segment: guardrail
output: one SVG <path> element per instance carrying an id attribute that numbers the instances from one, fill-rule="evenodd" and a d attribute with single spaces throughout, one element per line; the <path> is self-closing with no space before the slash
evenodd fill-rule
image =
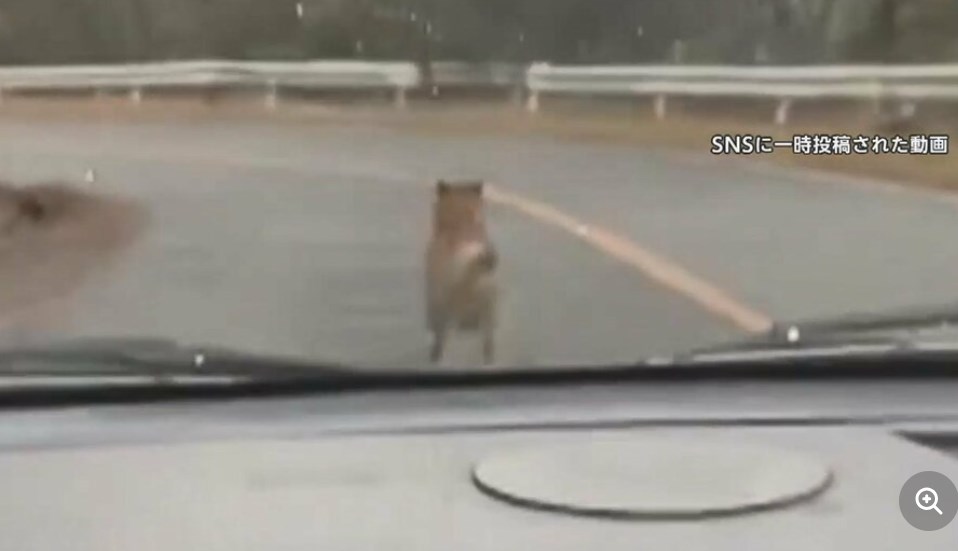
<path id="1" fill-rule="evenodd" d="M 0 91 L 100 90 L 127 90 L 135 102 L 141 101 L 143 92 L 151 88 L 192 88 L 229 87 L 260 89 L 266 90 L 266 105 L 275 108 L 278 90 L 282 88 L 296 88 L 325 90 L 346 89 L 381 89 L 394 91 L 397 105 L 404 105 L 406 92 L 419 85 L 420 75 L 414 64 L 401 62 L 315 61 L 296 62 L 187 61 L 113 65 L 90 65 L 59 67 L 0 67 Z"/>
<path id="2" fill-rule="evenodd" d="M 398 107 L 406 106 L 406 92 L 420 85 L 422 78 L 415 64 L 408 62 L 320 61 L 286 62 L 247 62 L 202 60 L 135 64 L 105 65 L 8 67 L 0 69 L 0 91 L 73 91 L 77 90 L 128 91 L 134 102 L 141 102 L 144 92 L 150 89 L 231 87 L 265 90 L 266 105 L 272 109 L 276 106 L 279 91 L 283 89 L 339 90 L 392 90 Z M 441 61 L 433 64 L 433 80 L 441 88 L 480 88 L 521 89 L 525 82 L 525 68 L 519 65 L 500 63 L 469 63 Z"/>
<path id="3" fill-rule="evenodd" d="M 538 112 L 540 96 L 545 94 L 590 96 L 641 96 L 654 98 L 656 117 L 665 118 L 667 97 L 712 96 L 767 98 L 778 101 L 775 117 L 776 124 L 784 124 L 794 101 L 805 99 L 892 99 L 913 102 L 920 100 L 958 100 L 958 64 L 893 66 L 851 66 L 847 65 L 782 67 L 736 66 L 554 66 L 547 64 L 534 64 L 527 70 L 527 110 Z"/>
<path id="4" fill-rule="evenodd" d="M 655 66 L 556 66 L 539 63 L 525 68 L 512 64 L 475 64 L 437 61 L 433 66 L 434 82 L 440 87 L 489 87 L 527 91 L 526 106 L 530 112 L 537 112 L 542 95 L 652 97 L 657 117 L 665 118 L 668 97 L 696 96 L 769 98 L 778 102 L 774 120 L 782 125 L 787 119 L 791 105 L 797 100 L 835 98 L 918 100 L 958 100 L 958 64 L 893 66 L 802 66 L 792 67 L 659 65 Z M 397 107 L 405 107 L 407 93 L 423 81 L 415 64 L 407 62 L 335 61 L 275 62 L 199 61 L 111 65 L 0 67 L 0 91 L 121 90 L 129 92 L 132 101 L 138 104 L 149 89 L 230 87 L 264 90 L 267 108 L 275 108 L 281 88 L 324 90 L 392 90 Z"/>

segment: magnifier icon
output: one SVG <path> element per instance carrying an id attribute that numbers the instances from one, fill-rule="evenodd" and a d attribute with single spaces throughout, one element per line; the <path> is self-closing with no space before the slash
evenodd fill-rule
<path id="1" fill-rule="evenodd" d="M 919 509 L 926 511 L 934 510 L 940 515 L 944 514 L 938 506 L 938 494 L 933 488 L 926 487 L 919 490 L 916 494 L 916 503 Z"/>

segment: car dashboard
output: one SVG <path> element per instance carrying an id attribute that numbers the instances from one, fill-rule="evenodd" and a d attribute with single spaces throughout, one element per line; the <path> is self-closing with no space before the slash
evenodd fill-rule
<path id="1" fill-rule="evenodd" d="M 920 531 L 905 521 L 898 502 L 903 484 L 916 473 L 933 470 L 957 481 L 958 385 L 952 380 L 676 382 L 462 388 L 328 393 L 310 396 L 136 404 L 5 411 L 0 426 L 0 476 L 4 550 L 300 550 L 305 549 L 474 550 L 541 549 L 826 550 L 869 549 L 955 549 L 958 521 L 936 531 Z"/>

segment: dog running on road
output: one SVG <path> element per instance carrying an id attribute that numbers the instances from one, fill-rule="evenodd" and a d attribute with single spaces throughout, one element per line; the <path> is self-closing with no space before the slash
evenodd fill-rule
<path id="1" fill-rule="evenodd" d="M 483 360 L 487 365 L 495 361 L 495 337 L 498 294 L 495 277 L 499 261 L 497 252 L 487 233 L 485 218 L 484 184 L 480 181 L 449 182 L 441 180 L 436 183 L 432 233 L 426 255 L 426 299 L 427 325 L 432 337 L 430 360 L 437 363 L 442 359 L 448 335 L 451 330 L 479 333 L 481 337 Z"/>

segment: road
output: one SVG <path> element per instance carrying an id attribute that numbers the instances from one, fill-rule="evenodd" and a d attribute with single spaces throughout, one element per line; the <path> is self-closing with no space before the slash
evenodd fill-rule
<path id="1" fill-rule="evenodd" d="M 495 137 L 469 138 L 405 133 L 377 127 L 226 122 L 108 124 L 3 122 L 0 126 L 0 165 L 6 177 L 22 180 L 49 178 L 80 180 L 88 167 L 96 167 L 98 178 L 92 188 L 138 198 L 153 212 L 151 225 L 136 247 L 107 272 L 88 282 L 29 332 L 36 338 L 84 336 L 159 336 L 263 352 L 356 363 L 421 368 L 427 351 L 422 309 L 421 259 L 429 224 L 430 182 L 439 177 L 477 177 L 490 180 L 501 193 L 490 207 L 490 229 L 501 250 L 505 294 L 499 363 L 505 366 L 566 365 L 627 362 L 733 338 L 748 330 L 749 319 L 812 317 L 940 301 L 958 296 L 958 256 L 953 251 L 958 228 L 958 206 L 932 193 L 867 185 L 760 165 L 617 146 L 562 143 L 546 139 Z M 450 366 L 467 365 L 478 360 L 477 342 L 454 341 Z M 556 217 L 579 224 L 578 232 Z"/>

